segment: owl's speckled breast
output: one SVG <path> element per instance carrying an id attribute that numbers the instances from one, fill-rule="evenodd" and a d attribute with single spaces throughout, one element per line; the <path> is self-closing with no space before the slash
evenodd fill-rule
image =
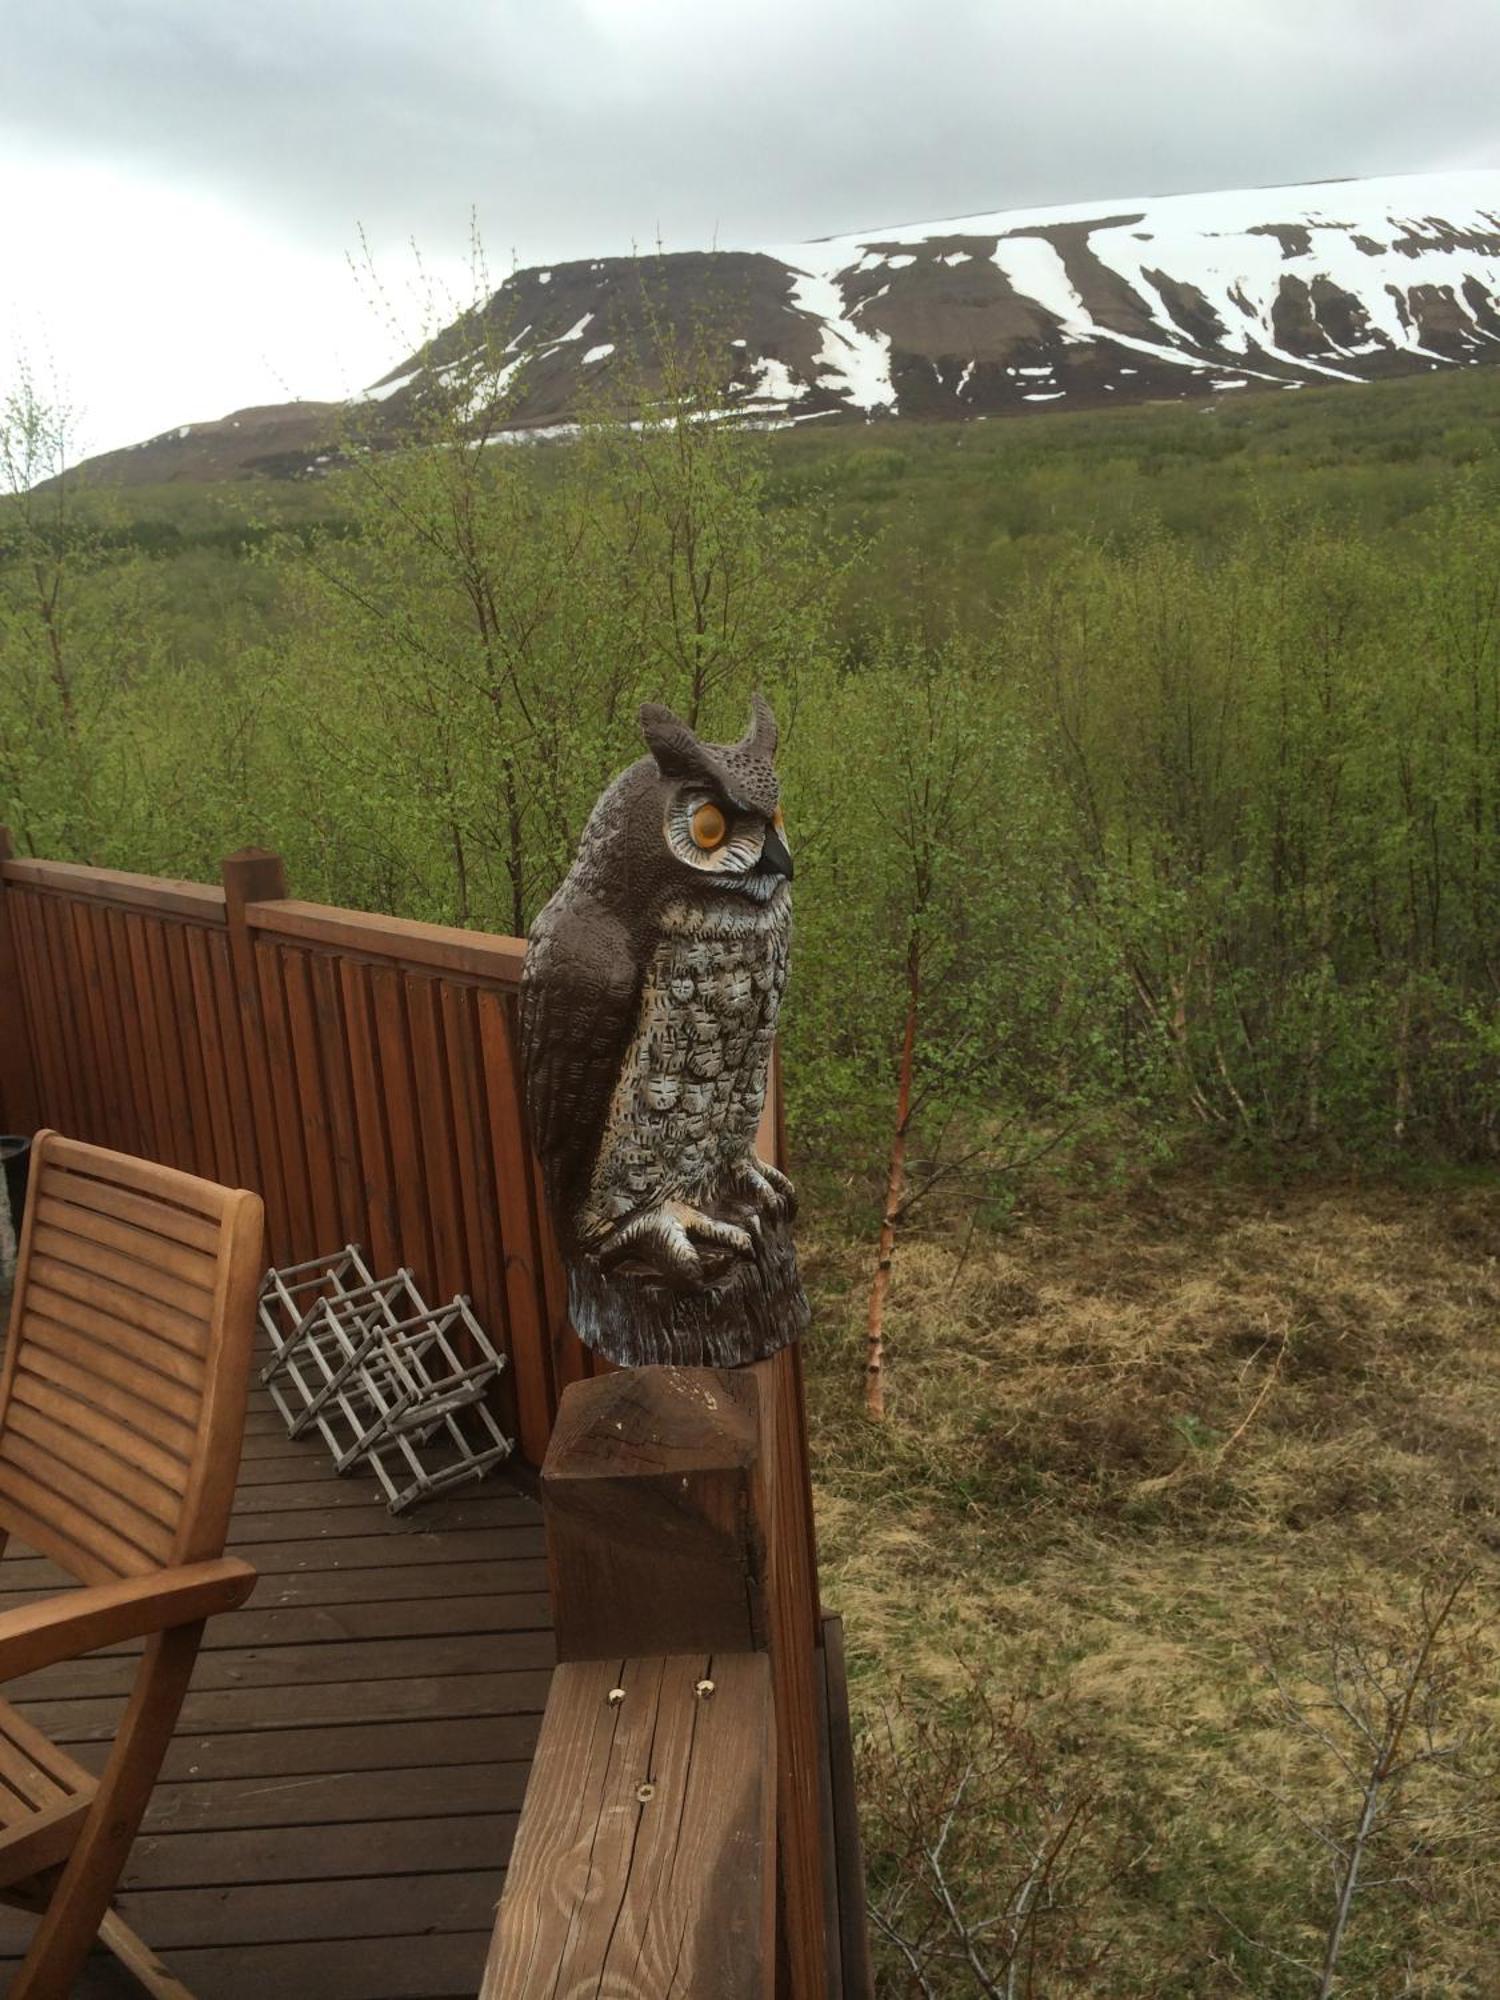
<path id="1" fill-rule="evenodd" d="M 719 1168 L 751 1151 L 766 1096 L 771 1053 L 790 946 L 790 898 L 781 893 L 766 905 L 718 898 L 713 906 L 673 904 L 661 916 L 660 938 L 646 972 L 636 1032 L 624 1058 L 595 1167 L 589 1205 L 595 1224 L 605 1226 L 673 1193 L 691 1201 L 710 1199 Z"/>

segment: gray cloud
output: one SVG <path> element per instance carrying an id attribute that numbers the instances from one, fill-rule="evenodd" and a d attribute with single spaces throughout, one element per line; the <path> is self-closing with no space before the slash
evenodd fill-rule
<path id="1" fill-rule="evenodd" d="M 1246 0 L 1232 9 L 1186 0 L 763 0 L 754 8 L 696 0 L 263 0 L 241 7 L 210 0 L 25 0 L 7 21 L 4 94 L 12 141 L 25 134 L 35 157 L 84 158 L 219 195 L 293 241 L 325 251 L 349 247 L 358 221 L 383 245 L 404 239 L 451 251 L 476 206 L 494 261 L 617 252 L 660 235 L 669 247 L 751 244 L 1006 206 L 1500 161 L 1500 10 L 1487 0 Z"/>

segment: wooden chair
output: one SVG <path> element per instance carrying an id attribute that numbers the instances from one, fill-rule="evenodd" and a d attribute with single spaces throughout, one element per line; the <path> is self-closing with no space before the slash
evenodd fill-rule
<path id="1" fill-rule="evenodd" d="M 58 2000 L 69 1991 L 97 1934 L 153 1993 L 183 1995 L 183 1990 L 108 1908 L 177 1722 L 207 1616 L 242 1604 L 256 1581 L 253 1569 L 222 1554 L 240 1458 L 262 1246 L 260 1197 L 45 1132 L 36 1141 L 0 1395 L 0 1550 L 11 1534 L 59 1565 L 82 1587 L 0 1616 L 0 1681 L 139 1637 L 147 1640 L 117 1735 L 98 1779 L 0 1701 L 0 1898 L 43 1912 L 9 2000 Z"/>

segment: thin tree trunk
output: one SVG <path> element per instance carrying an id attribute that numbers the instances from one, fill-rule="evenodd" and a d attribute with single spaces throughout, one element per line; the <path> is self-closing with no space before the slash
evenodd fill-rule
<path id="1" fill-rule="evenodd" d="M 472 920 L 469 895 L 468 870 L 465 844 L 461 827 L 456 818 L 450 818 L 450 843 L 453 860 L 457 901 L 456 920 L 460 927 L 468 928 Z"/>
<path id="2" fill-rule="evenodd" d="M 1412 972 L 1409 967 L 1398 1012 L 1396 1098 L 1394 1135 L 1399 1144 L 1406 1139 L 1412 1106 L 1411 1057 L 1412 1015 L 1413 1011 Z"/>
<path id="3" fill-rule="evenodd" d="M 523 938 L 526 934 L 525 913 L 524 835 L 520 794 L 515 764 L 508 753 L 502 764 L 508 846 L 506 863 L 511 893 L 511 935 Z"/>
<path id="4" fill-rule="evenodd" d="M 1328 1935 L 1318 1991 L 1318 2000 L 1329 2000 L 1334 1990 L 1338 1963 L 1357 1885 L 1360 1864 L 1377 1816 L 1382 1778 L 1377 1767 L 1367 1786 L 1360 1819 L 1347 1859 L 1344 1877 L 1340 1885 L 1334 1917 Z"/>
<path id="5" fill-rule="evenodd" d="M 914 939 L 908 951 L 906 1016 L 897 1092 L 896 1117 L 890 1151 L 886 1197 L 878 1245 L 876 1268 L 869 1303 L 865 1373 L 865 1409 L 868 1416 L 882 1419 L 885 1413 L 883 1375 L 883 1326 L 885 1303 L 889 1289 L 899 1211 L 905 1188 L 905 1156 L 911 1109 L 914 1056 L 920 994 L 920 948 Z"/>

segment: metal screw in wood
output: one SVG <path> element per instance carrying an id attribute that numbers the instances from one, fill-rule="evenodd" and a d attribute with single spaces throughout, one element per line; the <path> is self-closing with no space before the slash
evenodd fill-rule
<path id="1" fill-rule="evenodd" d="M 647 1781 L 638 1786 L 636 1792 L 637 1800 L 642 1803 L 648 1803 L 655 1795 L 655 1785 Z"/>
<path id="2" fill-rule="evenodd" d="M 711 1679 L 701 1679 L 695 1685 L 695 1693 L 701 1699 L 707 1698 L 713 1694 L 715 1685 Z"/>
<path id="3" fill-rule="evenodd" d="M 616 1686 L 609 1691 L 607 1698 L 608 1703 L 613 1706 L 618 1705 L 625 1699 L 625 1691 L 622 1687 Z"/>

